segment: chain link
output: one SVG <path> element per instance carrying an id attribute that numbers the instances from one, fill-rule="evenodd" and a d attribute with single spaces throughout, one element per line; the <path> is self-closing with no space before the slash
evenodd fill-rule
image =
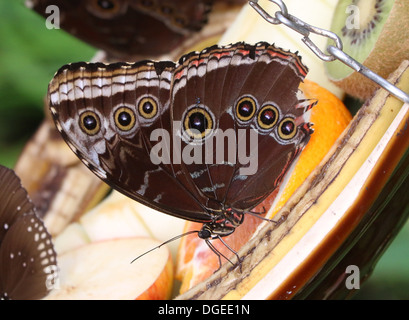
<path id="1" fill-rule="evenodd" d="M 322 60 L 328 62 L 338 60 L 355 70 L 376 83 L 404 102 L 409 103 L 409 95 L 401 90 L 354 59 L 343 51 L 343 46 L 342 41 L 338 35 L 331 31 L 313 26 L 288 13 L 288 10 L 285 4 L 282 0 L 268 0 L 278 6 L 279 8 L 273 16 L 267 12 L 258 4 L 258 0 L 250 0 L 249 3 L 265 20 L 272 24 L 276 25 L 283 24 L 288 27 L 299 33 L 304 37 L 301 40 Z M 335 46 L 329 44 L 326 49 L 327 53 L 325 53 L 314 43 L 310 37 L 311 33 L 328 38 L 334 42 Z"/>

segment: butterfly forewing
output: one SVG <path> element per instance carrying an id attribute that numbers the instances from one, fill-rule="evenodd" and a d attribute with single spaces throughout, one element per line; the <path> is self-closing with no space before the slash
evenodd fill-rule
<path id="1" fill-rule="evenodd" d="M 79 63 L 66 66 L 59 70 L 49 88 L 50 107 L 58 128 L 70 147 L 89 168 L 106 182 L 123 193 L 153 208 L 178 216 L 190 216 L 192 220 L 207 220 L 211 218 L 196 199 L 190 195 L 183 185 L 183 177 L 179 179 L 178 168 L 174 169 L 170 160 L 158 162 L 152 151 L 151 135 L 154 130 L 161 129 L 170 136 L 171 126 L 169 112 L 170 85 L 169 68 L 148 61 L 134 64 L 122 64 L 108 65 Z M 89 115 L 95 122 L 97 127 L 86 127 L 83 120 Z M 122 111 L 131 118 L 130 122 L 119 120 Z M 168 152 L 171 147 L 165 143 L 163 152 Z M 177 199 L 181 194 L 185 194 L 183 203 Z M 98 69 L 98 77 L 93 79 L 94 71 Z M 154 188 L 159 184 L 163 188 Z M 155 70 L 160 67 L 160 74 Z"/>

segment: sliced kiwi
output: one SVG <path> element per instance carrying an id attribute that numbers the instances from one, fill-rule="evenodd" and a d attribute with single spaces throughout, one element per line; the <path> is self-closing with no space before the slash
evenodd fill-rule
<path id="1" fill-rule="evenodd" d="M 385 77 L 394 70 L 405 59 L 409 59 L 409 0 L 339 0 L 334 13 L 331 30 L 341 37 L 344 46 L 343 50 L 355 59 L 380 75 Z M 347 93 L 364 100 L 370 97 L 377 87 L 375 83 L 354 71 L 339 61 L 335 61 L 326 64 L 326 70 L 330 79 Z"/>

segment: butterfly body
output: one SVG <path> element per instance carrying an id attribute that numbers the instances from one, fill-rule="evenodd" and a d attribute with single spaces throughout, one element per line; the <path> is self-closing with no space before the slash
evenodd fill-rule
<path id="1" fill-rule="evenodd" d="M 301 99 L 298 87 L 307 71 L 298 56 L 265 43 L 259 43 L 253 46 L 241 43 L 222 47 L 215 46 L 183 56 L 177 63 L 146 61 L 131 63 L 102 64 L 74 63 L 61 68 L 50 83 L 48 97 L 51 112 L 58 129 L 71 148 L 92 171 L 115 189 L 136 200 L 159 211 L 181 218 L 204 223 L 200 236 L 206 238 L 231 234 L 243 221 L 245 214 L 278 188 L 285 174 L 309 139 L 312 130 L 305 118 L 305 111 L 312 106 Z"/>

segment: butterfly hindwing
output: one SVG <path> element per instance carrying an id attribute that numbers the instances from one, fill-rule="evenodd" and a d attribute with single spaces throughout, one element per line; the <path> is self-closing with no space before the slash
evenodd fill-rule
<path id="1" fill-rule="evenodd" d="M 251 143 L 251 137 L 247 136 L 246 145 L 249 167 L 245 170 L 251 174 L 241 174 L 237 172 L 232 180 L 229 191 L 226 197 L 226 202 L 231 204 L 233 208 L 240 208 L 247 211 L 259 203 L 279 186 L 282 180 L 282 175 L 286 173 L 296 157 L 308 141 L 311 131 L 305 132 L 304 127 L 305 120 L 303 116 L 306 110 L 302 108 L 298 108 L 299 98 L 298 86 L 305 76 L 307 71 L 297 55 L 282 50 L 273 46 L 264 44 L 254 51 L 258 62 L 247 75 L 247 79 L 242 88 L 235 105 L 236 115 L 239 129 L 248 126 L 258 129 L 257 143 Z M 237 111 L 240 104 L 240 100 L 247 97 L 255 105 L 256 111 L 252 119 L 241 121 Z M 282 125 L 288 120 L 288 126 L 293 125 L 291 133 L 284 137 L 282 133 Z"/>
<path id="2" fill-rule="evenodd" d="M 221 48 L 217 47 L 209 48 L 200 53 L 188 55 L 175 72 L 176 78 L 172 93 L 173 119 L 182 122 L 182 137 L 186 136 L 183 146 L 187 147 L 191 141 L 197 144 L 197 154 L 201 155 L 200 163 L 185 163 L 185 174 L 190 175 L 197 190 L 208 199 L 206 206 L 211 210 L 213 204 L 239 210 L 249 210 L 277 188 L 282 179 L 281 175 L 286 171 L 300 150 L 308 140 L 309 133 L 302 131 L 300 119 L 305 110 L 295 108 L 298 104 L 298 86 L 306 74 L 306 68 L 300 63 L 300 57 L 264 43 L 260 43 L 255 46 L 240 44 Z M 199 120 L 203 113 L 202 122 L 209 126 L 210 131 L 207 136 L 203 131 L 203 137 L 195 142 L 191 134 L 189 139 L 189 124 Z M 290 139 L 281 139 L 278 127 L 288 117 L 289 125 L 294 124 L 293 133 Z M 275 123 L 264 125 L 260 121 L 271 114 L 276 117 Z M 239 108 L 243 109 L 243 114 L 238 113 Z M 205 154 L 213 156 L 206 160 Z"/>

